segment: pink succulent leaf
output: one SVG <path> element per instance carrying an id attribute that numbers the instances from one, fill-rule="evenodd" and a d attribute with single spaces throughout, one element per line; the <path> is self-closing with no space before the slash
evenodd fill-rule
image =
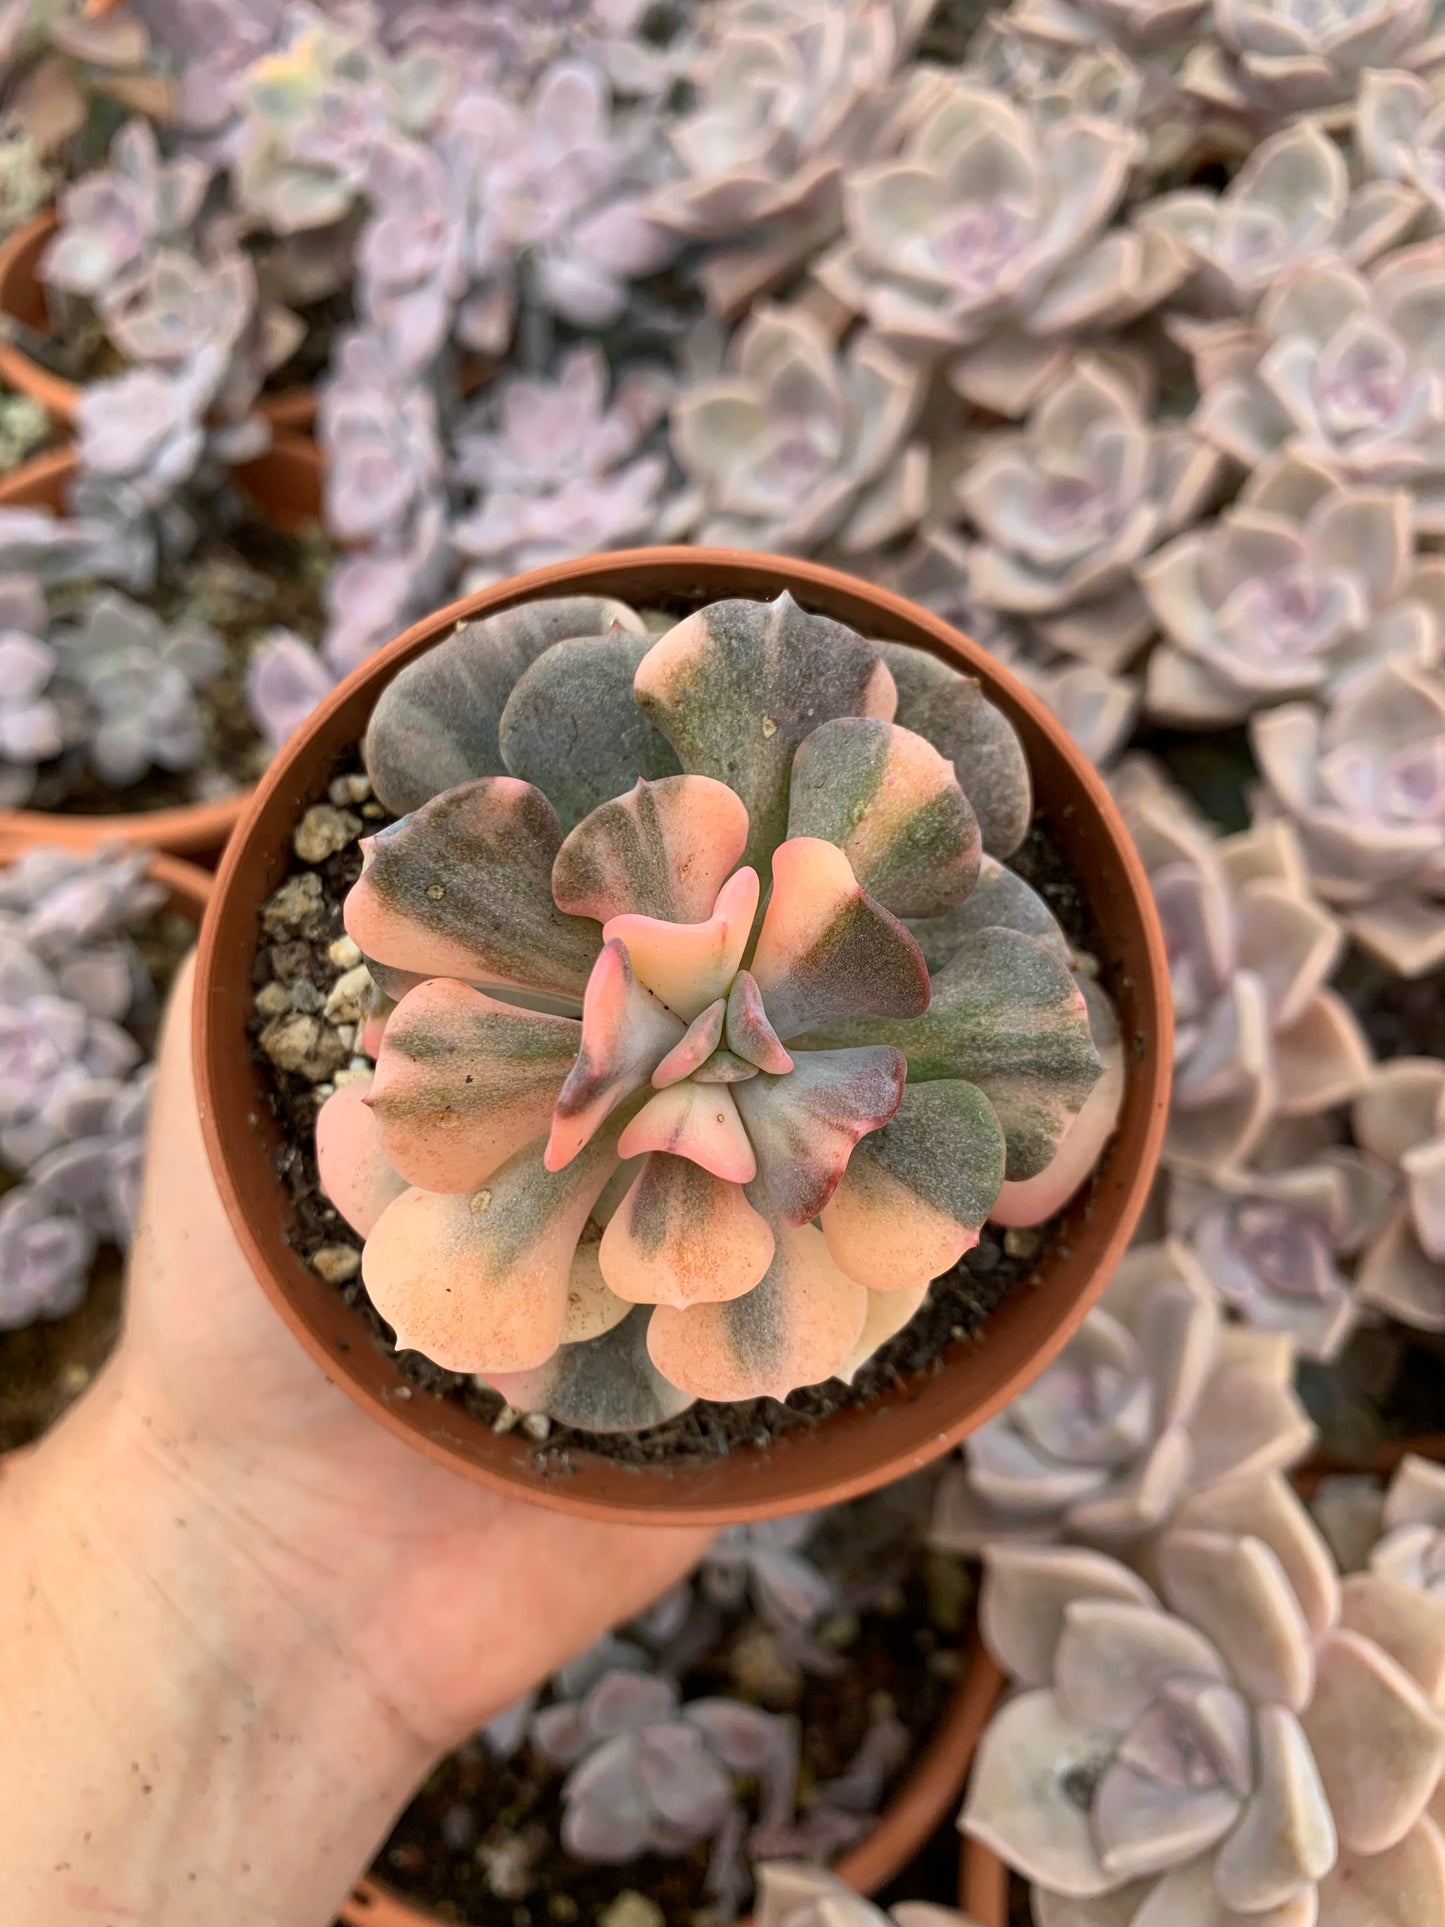
<path id="1" fill-rule="evenodd" d="M 1049 1689 L 1024 1692 L 1003 1705 L 986 1730 L 978 1751 L 960 1824 L 966 1834 L 999 1855 L 1011 1867 L 1043 1888 L 1071 1899 L 1091 1899 L 1125 1882 L 1106 1871 L 1093 1839 L 1089 1813 L 1072 1794 L 1075 1784 L 1093 1784 L 1110 1761 L 1115 1736 L 1069 1716 Z"/>
<path id="2" fill-rule="evenodd" d="M 788 838 L 809 837 L 832 841 L 843 851 L 860 886 L 897 915 L 927 917 L 941 914 L 965 899 L 977 879 L 981 848 L 977 821 L 949 763 L 923 738 L 892 724 L 868 718 L 841 718 L 822 725 L 802 742 L 794 759 L 788 821 Z"/>
<path id="3" fill-rule="evenodd" d="M 558 1174 L 545 1170 L 540 1139 L 520 1150 L 475 1191 L 446 1195 L 410 1190 L 390 1206 L 370 1234 L 363 1257 L 363 1278 L 374 1305 L 395 1331 L 398 1349 L 416 1349 L 447 1369 L 466 1373 L 525 1372 L 544 1365 L 558 1349 L 567 1317 L 569 1281 L 574 1252 L 593 1206 L 616 1165 L 616 1127 L 609 1124 Z"/>
<path id="4" fill-rule="evenodd" d="M 1125 1565 L 1098 1552 L 1076 1547 L 996 1544 L 985 1551 L 986 1576 L 980 1603 L 980 1630 L 991 1656 L 1019 1685 L 1042 1685 L 1051 1681 L 1070 1603 L 1081 1598 L 1104 1598 L 1157 1608 L 1157 1599 L 1147 1584 Z"/>
<path id="5" fill-rule="evenodd" d="M 1340 1616 L 1340 1583 L 1329 1550 L 1311 1516 L 1286 1479 L 1276 1472 L 1253 1480 L 1230 1479 L 1189 1497 L 1179 1511 L 1179 1525 L 1231 1538 L 1249 1538 L 1269 1549 L 1285 1577 L 1313 1642 L 1318 1642 Z"/>
<path id="6" fill-rule="evenodd" d="M 759 1074 L 758 1067 L 726 1049 L 715 1050 L 693 1075 L 697 1084 L 723 1084 L 738 1083 L 752 1079 Z"/>
<path id="7" fill-rule="evenodd" d="M 937 917 L 904 919 L 919 944 L 931 976 L 941 972 L 967 940 L 988 928 L 1007 928 L 1042 943 L 1055 952 L 1065 964 L 1072 965 L 1072 950 L 1061 926 L 1040 895 L 1011 870 L 987 854 L 982 859 L 977 884 L 957 907 Z"/>
<path id="8" fill-rule="evenodd" d="M 757 1159 L 729 1088 L 721 1084 L 701 1084 L 691 1079 L 652 1094 L 627 1125 L 619 1146 L 620 1155 L 628 1159 L 651 1152 L 667 1153 L 695 1162 L 716 1177 L 734 1185 L 749 1184 L 757 1174 Z"/>
<path id="9" fill-rule="evenodd" d="M 728 990 L 741 962 L 755 916 L 760 889 L 757 873 L 747 866 L 735 872 L 719 892 L 710 918 L 694 923 L 676 923 L 628 912 L 611 918 L 603 928 L 604 942 L 623 942 L 639 981 L 687 1025 Z"/>
<path id="10" fill-rule="evenodd" d="M 555 643 L 573 638 L 603 636 L 614 622 L 638 632 L 642 622 L 624 605 L 604 597 L 549 598 L 511 608 L 467 625 L 402 669 L 380 694 L 368 726 L 365 748 L 367 770 L 379 799 L 396 814 L 408 813 L 445 791 L 474 778 L 506 773 L 497 737 L 501 716 L 513 688 L 530 665 Z"/>
<path id="11" fill-rule="evenodd" d="M 1327 1634 L 1320 1648 L 1314 1698 L 1301 1720 L 1318 1766 L 1344 1851 L 1378 1854 L 1397 1844 L 1423 1814 L 1445 1763 L 1445 1724 L 1415 1681 L 1398 1662 L 1356 1631 L 1336 1630 Z M 1370 1770 L 1380 1753 L 1389 1758 L 1391 1770 L 1386 1778 Z"/>
<path id="12" fill-rule="evenodd" d="M 1352 1574 L 1341 1583 L 1341 1625 L 1390 1655 L 1423 1691 L 1430 1705 L 1438 1707 L 1440 1690 L 1445 1684 L 1445 1625 L 1439 1609 L 1439 1593 L 1393 1577 L 1380 1569 Z"/>
<path id="13" fill-rule="evenodd" d="M 867 1308 L 867 1292 L 835 1267 L 816 1226 L 789 1227 L 774 1219 L 775 1253 L 767 1274 L 748 1294 L 725 1303 L 696 1305 L 682 1311 L 660 1306 L 653 1314 L 647 1342 L 654 1363 L 669 1382 L 701 1398 L 727 1400 L 764 1396 L 782 1400 L 798 1386 L 817 1383 L 835 1373 L 848 1357 L 861 1332 Z"/>
<path id="14" fill-rule="evenodd" d="M 1078 978 L 1089 1019 L 1090 1036 L 1102 1066 L 1101 1075 L 1071 1123 L 1067 1125 L 1051 1162 L 1034 1179 L 1002 1184 L 988 1217 L 1005 1226 L 1037 1226 L 1052 1217 L 1088 1180 L 1118 1124 L 1126 1087 L 1125 1054 L 1116 1016 L 1106 993 L 1091 978 Z"/>
<path id="15" fill-rule="evenodd" d="M 1421 10 L 1402 4 L 1382 6 L 1345 23 L 1323 15 L 1293 13 L 1266 0 L 1261 4 L 1234 4 L 1220 17 L 1222 74 L 1226 76 L 1236 110 L 1269 124 L 1275 119 L 1353 102 L 1362 72 L 1371 68 L 1413 64 L 1413 56 L 1428 43 L 1429 29 Z"/>
<path id="16" fill-rule="evenodd" d="M 812 1222 L 833 1194 L 859 1138 L 888 1121 L 899 1105 L 907 1069 L 902 1053 L 884 1045 L 851 1050 L 801 1053 L 794 1070 L 783 1077 L 763 1076 L 737 1085 L 734 1098 L 756 1155 L 759 1178 L 782 1222 L 795 1227 Z"/>
<path id="17" fill-rule="evenodd" d="M 517 1151 L 544 1133 L 587 1030 L 575 1020 L 521 1009 L 497 1001 L 455 979 L 435 978 L 421 983 L 401 1000 L 384 1028 L 370 1100 L 380 1143 L 391 1164 L 408 1182 L 434 1192 L 471 1191 Z"/>
<path id="18" fill-rule="evenodd" d="M 424 975 L 442 975 L 575 994 L 584 988 L 600 943 L 595 924 L 565 916 L 552 902 L 550 874 L 562 838 L 554 810 L 540 791 L 511 777 L 484 777 L 449 789 L 365 842 L 366 867 L 344 904 L 347 931 L 365 954 L 392 969 Z"/>
<path id="19" fill-rule="evenodd" d="M 510 773 L 536 784 L 550 799 L 568 831 L 600 806 L 625 792 L 634 779 L 654 780 L 678 774 L 678 760 L 671 747 L 640 711 L 632 695 L 633 676 L 653 645 L 651 639 L 615 625 L 605 636 L 559 641 L 543 652 L 521 676 L 509 696 L 498 727 L 502 759 Z"/>
<path id="20" fill-rule="evenodd" d="M 666 1304 L 681 1309 L 702 1302 L 720 1302 L 744 1295 L 767 1274 L 776 1246 L 770 1227 L 748 1201 L 740 1184 L 723 1179 L 690 1158 L 654 1151 L 606 1227 L 599 1250 L 602 1273 L 613 1293 L 634 1304 Z"/>
<path id="21" fill-rule="evenodd" d="M 720 1045 L 728 1000 L 719 997 L 692 1021 L 683 1037 L 658 1064 L 651 1079 L 654 1088 L 663 1089 L 693 1074 L 711 1057 Z"/>
<path id="22" fill-rule="evenodd" d="M 794 1059 L 783 1047 L 767 1015 L 759 987 L 751 972 L 740 969 L 729 990 L 726 1005 L 728 1052 L 759 1070 L 778 1076 L 794 1069 Z"/>
<path id="23" fill-rule="evenodd" d="M 1213 1639 L 1241 1690 L 1255 1703 L 1277 1702 L 1298 1712 L 1308 1706 L 1314 1685 L 1315 1661 L 1307 1623 L 1279 1559 L 1264 1543 L 1253 1538 L 1235 1538 L 1194 1527 L 1174 1527 L 1160 1542 L 1159 1555 L 1163 1594 L 1171 1608 Z"/>
<path id="24" fill-rule="evenodd" d="M 926 739 L 950 763 L 977 819 L 985 852 L 1001 860 L 1013 854 L 1027 833 L 1032 812 L 1031 778 L 1022 744 L 1005 714 L 985 697 L 976 679 L 962 675 L 930 653 L 900 643 L 882 643 L 878 647 L 897 687 L 896 724 Z"/>
<path id="25" fill-rule="evenodd" d="M 1148 1605 L 1104 1597 L 1082 1597 L 1067 1605 L 1054 1670 L 1054 1688 L 1065 1710 L 1076 1718 L 1127 1736 L 1162 1693 L 1168 1696 L 1177 1681 L 1188 1680 L 1208 1690 L 1227 1686 L 1227 1671 L 1216 1649 L 1195 1628 Z M 1232 1693 L 1235 1705 L 1219 1707 L 1214 1764 L 1237 1793 L 1247 1790 L 1249 1771 L 1248 1712 Z"/>
<path id="26" fill-rule="evenodd" d="M 386 1156 L 370 1100 L 371 1084 L 358 1082 L 339 1086 L 319 1110 L 316 1126 L 316 1149 L 320 1187 L 348 1225 L 362 1237 L 368 1237 L 387 1207 L 408 1189 L 408 1181 L 399 1175 Z"/>
<path id="27" fill-rule="evenodd" d="M 859 1141 L 821 1215 L 821 1227 L 834 1263 L 873 1293 L 888 1294 L 917 1288 L 946 1272 L 975 1242 L 1002 1180 L 1005 1144 L 996 1116 L 981 1092 L 961 1080 L 906 1084 L 893 1117 Z"/>
<path id="28" fill-rule="evenodd" d="M 1445 1128 L 1445 1064 L 1427 1057 L 1404 1057 L 1376 1066 L 1369 1083 L 1353 1106 L 1353 1130 L 1360 1145 L 1384 1164 L 1397 1166 L 1413 1151 L 1427 1144 Z"/>
<path id="29" fill-rule="evenodd" d="M 1051 950 L 1013 930 L 989 929 L 969 940 L 932 982 L 932 1000 L 924 1014 L 905 1023 L 875 1018 L 856 1019 L 809 1035 L 809 1047 L 891 1041 L 908 1057 L 910 1079 L 960 1078 L 980 1087 L 998 1116 L 1007 1146 L 1006 1174 L 1011 1181 L 1038 1176 L 1052 1161 L 1063 1135 L 1101 1075 L 1101 1064 L 1091 1041 L 1084 999 L 1072 974 Z"/>
<path id="30" fill-rule="evenodd" d="M 747 842 L 748 818 L 744 804 L 726 784 L 704 776 L 671 776 L 652 783 L 641 779 L 633 789 L 599 805 L 567 834 L 554 865 L 552 883 L 557 906 L 571 915 L 589 917 L 605 924 L 626 913 L 683 924 L 702 922 L 711 915 L 719 892 L 740 862 Z"/>
<path id="31" fill-rule="evenodd" d="M 489 1373 L 486 1380 L 515 1410 L 544 1413 L 557 1423 L 603 1434 L 639 1432 L 677 1417 L 693 1403 L 691 1396 L 668 1383 L 653 1365 L 647 1351 L 647 1313 L 636 1310 L 603 1335 L 585 1343 L 563 1343 L 550 1360 L 531 1371 L 517 1374 Z"/>
<path id="32" fill-rule="evenodd" d="M 593 1207 L 592 1219 L 574 1253 L 568 1277 L 568 1301 L 561 1342 L 564 1347 L 581 1345 L 614 1330 L 627 1316 L 631 1307 L 610 1290 L 602 1274 L 598 1243 L 591 1235 L 603 1209 L 603 1199 Z M 622 1173 L 621 1166 L 608 1185 L 615 1184 Z"/>
<path id="33" fill-rule="evenodd" d="M 1445 1908 L 1445 1841 L 1436 1825 L 1423 1820 L 1392 1849 L 1373 1857 L 1342 1853 L 1334 1868 L 1320 1881 L 1319 1898 L 1322 1919 L 1332 1927 L 1412 1927 L 1413 1922 L 1427 1920 Z"/>
<path id="34" fill-rule="evenodd" d="M 1255 1787 L 1239 1825 L 1221 1848 L 1215 1862 L 1215 1887 L 1220 1899 L 1237 1910 L 1257 1914 L 1286 1904 L 1299 1892 L 1328 1873 L 1337 1856 L 1337 1834 L 1329 1804 L 1309 1742 L 1294 1714 L 1284 1705 L 1266 1705 L 1255 1710 Z"/>
<path id="35" fill-rule="evenodd" d="M 896 701 L 892 679 L 873 647 L 843 625 L 803 612 L 785 590 L 773 603 L 733 599 L 716 603 L 684 619 L 655 644 L 637 671 L 634 692 L 641 711 L 672 744 L 686 770 L 728 783 L 747 807 L 750 833 L 744 860 L 755 866 L 782 840 L 786 829 L 788 788 L 796 747 L 819 724 L 841 714 L 891 718 Z"/>
<path id="36" fill-rule="evenodd" d="M 859 888 L 845 854 L 832 843 L 806 836 L 786 840 L 773 852 L 771 892 L 750 967 L 774 1031 L 784 1041 L 815 1027 L 857 1017 L 916 1019 L 929 1005 L 928 975 L 916 943 L 902 923 Z"/>
<path id="37" fill-rule="evenodd" d="M 545 1155 L 546 1168 L 554 1172 L 566 1167 L 618 1105 L 648 1083 L 657 1067 L 684 1038 L 685 1026 L 638 978 L 627 945 L 616 936 L 607 939 L 587 981 L 580 1035 L 575 1061 L 560 1088 Z"/>

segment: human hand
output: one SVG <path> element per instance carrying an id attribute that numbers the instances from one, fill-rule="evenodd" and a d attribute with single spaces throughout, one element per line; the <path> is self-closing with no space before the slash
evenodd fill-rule
<path id="1" fill-rule="evenodd" d="M 107 1825 L 92 1826 L 81 1854 L 75 1795 L 90 1768 L 103 1806 L 154 1737 L 151 1790 L 174 1761 L 165 1855 L 174 1863 L 178 1827 L 235 1906 L 245 1891 L 251 1921 L 321 1922 L 362 1865 L 376 1833 L 435 1757 L 689 1569 L 707 1546 L 704 1532 L 605 1525 L 535 1508 L 465 1482 L 378 1427 L 329 1381 L 281 1323 L 237 1249 L 209 1171 L 197 1118 L 190 1050 L 191 966 L 176 983 L 158 1063 L 146 1177 L 132 1262 L 127 1326 L 115 1359 L 87 1399 L 0 1492 L 0 1534 L 28 1549 L 29 1598 L 0 1587 L 0 1700 L 28 1697 L 58 1769 L 44 1796 L 10 1751 L 16 1729 L 0 1751 L 0 1856 L 37 1869 L 27 1922 L 69 1921 L 40 1862 L 51 1849 L 104 1890 L 116 1861 Z M 143 1862 L 146 1825 L 161 1805 L 149 1790 L 123 1824 L 124 1899 L 150 1927 L 212 1919 Z M 217 1836 L 214 1803 L 195 1799 L 197 1776 L 218 1778 L 227 1800 L 272 1811 L 263 1839 Z M 274 1832 L 276 1799 L 309 1847 L 308 1864 L 292 1868 Z M 233 1747 L 250 1783 L 228 1788 L 211 1755 Z M 34 1605 L 38 1592 L 62 1632 L 59 1656 Z M 325 1799 L 325 1840 L 302 1810 L 312 1793 Z M 112 1739 L 85 1729 L 87 1700 Z"/>

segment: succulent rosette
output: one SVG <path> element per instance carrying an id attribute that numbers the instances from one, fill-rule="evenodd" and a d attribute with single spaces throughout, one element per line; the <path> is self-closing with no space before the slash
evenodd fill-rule
<path id="1" fill-rule="evenodd" d="M 1380 1066 L 1354 1105 L 1354 1134 L 1362 1146 L 1392 1172 L 1398 1182 L 1394 1207 L 1365 1253 L 1360 1268 L 1361 1297 L 1412 1327 L 1428 1331 L 1445 1331 L 1445 1063 L 1429 1058 L 1401 1057 Z"/>
<path id="2" fill-rule="evenodd" d="M 373 710 L 365 756 L 376 795 L 402 818 L 371 838 L 345 920 L 391 1010 L 371 1083 L 339 1088 L 317 1122 L 322 1184 L 366 1241 L 362 1278 L 401 1347 L 485 1379 L 514 1403 L 590 1429 L 635 1430 L 704 1399 L 773 1398 L 856 1368 L 920 1306 L 930 1283 L 974 1244 L 1006 1178 L 1020 1184 L 1046 1173 L 1065 1141 L 1083 1179 L 1113 1123 L 1095 1112 L 1088 1157 L 1071 1130 L 1101 1072 L 1084 997 L 1041 900 L 1004 865 L 1031 819 L 1030 774 L 1016 734 L 976 684 L 931 657 L 803 612 L 786 593 L 772 603 L 733 599 L 699 609 L 659 635 L 625 604 L 587 597 L 529 604 L 464 628 L 396 676 Z M 931 978 L 917 930 L 945 960 Z"/>

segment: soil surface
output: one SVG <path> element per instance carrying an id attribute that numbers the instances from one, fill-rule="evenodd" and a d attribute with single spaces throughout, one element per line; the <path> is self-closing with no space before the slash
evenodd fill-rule
<path id="1" fill-rule="evenodd" d="M 285 626 L 314 643 L 323 629 L 322 590 L 334 552 L 322 535 L 286 536 L 232 499 L 216 503 L 213 517 L 187 557 L 162 563 L 153 591 L 136 598 L 168 624 L 186 617 L 208 622 L 222 637 L 227 657 L 219 674 L 198 692 L 207 741 L 198 767 L 178 774 L 156 769 L 122 790 L 105 785 L 90 768 L 83 745 L 41 769 L 28 808 L 81 815 L 130 813 L 216 799 L 256 782 L 272 754 L 252 723 L 245 701 L 246 671 L 253 648 L 277 626 Z M 87 582 L 52 591 L 48 599 L 51 622 L 75 617 L 101 585 Z"/>
<path id="2" fill-rule="evenodd" d="M 360 1279 L 360 1242 L 321 1192 L 314 1153 L 315 1115 L 338 1077 L 349 1080 L 369 1075 L 367 1060 L 353 1055 L 354 1028 L 326 1024 L 324 1008 L 347 960 L 341 905 L 362 864 L 355 838 L 390 820 L 374 800 L 350 804 L 354 833 L 344 847 L 311 864 L 294 857 L 289 876 L 263 914 L 267 934 L 254 959 L 253 984 L 260 1004 L 253 1022 L 254 1049 L 286 1138 L 277 1168 L 293 1203 L 292 1245 L 355 1307 L 380 1349 L 395 1357 L 405 1378 L 430 1393 L 455 1401 L 499 1430 L 512 1430 L 518 1418 L 497 1394 L 466 1375 L 446 1371 L 415 1352 L 396 1353 L 390 1329 L 371 1305 Z M 937 1282 L 917 1316 L 846 1385 L 839 1380 L 794 1393 L 784 1405 L 768 1399 L 719 1404 L 700 1402 L 676 1419 L 640 1434 L 611 1437 L 579 1432 L 535 1416 L 521 1422 L 537 1443 L 537 1463 L 563 1475 L 583 1453 L 639 1468 L 707 1463 L 741 1446 L 767 1446 L 843 1409 L 867 1407 L 883 1393 L 946 1367 L 949 1349 L 976 1336 L 997 1306 L 1014 1290 L 1028 1286 L 1060 1231 L 1056 1220 L 1033 1231 L 1004 1233 L 988 1227 L 974 1250 Z M 1081 889 L 1062 863 L 1041 820 L 1011 864 L 1043 895 L 1079 951 L 1097 955 L 1098 942 Z M 295 1069 L 293 1052 L 276 1062 L 276 1015 L 288 1006 L 295 1016 L 315 1018 L 310 1061 Z M 349 782 L 367 786 L 354 764 L 332 782 L 332 815 Z"/>

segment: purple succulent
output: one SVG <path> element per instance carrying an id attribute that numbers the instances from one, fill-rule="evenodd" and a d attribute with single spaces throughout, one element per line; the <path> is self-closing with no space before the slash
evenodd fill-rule
<path id="1" fill-rule="evenodd" d="M 60 225 L 39 263 L 39 276 L 48 286 L 94 299 L 105 313 L 118 290 L 123 290 L 154 249 L 188 235 L 199 214 L 212 174 L 205 162 L 185 156 L 163 163 L 154 132 L 147 122 L 136 117 L 124 124 L 112 143 L 109 167 L 83 177 L 65 191 L 60 200 Z"/>
<path id="2" fill-rule="evenodd" d="M 325 503 L 328 526 L 342 541 L 363 543 L 382 538 L 397 543 L 441 491 L 442 457 L 434 395 L 394 362 L 377 336 L 357 332 L 344 338 L 320 402 L 319 433 L 327 458 Z"/>
<path id="3" fill-rule="evenodd" d="M 1416 74 L 1395 70 L 1365 72 L 1360 83 L 1352 153 L 1367 178 L 1399 182 L 1416 194 L 1427 209 L 1433 230 L 1445 227 L 1445 107 L 1438 90 Z"/>
<path id="4" fill-rule="evenodd" d="M 402 547 L 389 544 L 344 556 L 330 574 L 323 593 L 328 624 L 321 654 L 337 677 L 347 674 L 410 623 L 448 599 L 454 576 L 453 535 L 440 502 L 426 502 L 418 513 Z"/>
<path id="5" fill-rule="evenodd" d="M 364 320 L 404 372 L 420 373 L 436 358 L 449 333 L 455 305 L 465 286 L 465 210 L 457 187 L 437 151 L 421 143 L 389 136 L 377 141 L 369 155 L 366 182 L 372 212 L 357 246 L 357 297 Z"/>
<path id="6" fill-rule="evenodd" d="M 1364 1301 L 1419 1330 L 1445 1332 L 1445 1064 L 1433 1058 L 1401 1057 L 1380 1065 L 1353 1108 L 1353 1127 L 1357 1142 L 1395 1176 L 1397 1188 L 1391 1211 L 1361 1260 L 1358 1289 Z"/>
<path id="7" fill-rule="evenodd" d="M 1426 0 L 1370 0 L 1345 8 L 1324 0 L 1214 0 L 1214 37 L 1201 37 L 1184 66 L 1184 83 L 1213 107 L 1221 107 L 1268 127 L 1309 112 L 1352 104 L 1360 79 L 1369 69 L 1412 66 L 1428 69 L 1445 61 L 1445 30 Z"/>
<path id="8" fill-rule="evenodd" d="M 32 795 L 38 766 L 58 755 L 67 743 L 67 725 L 51 687 L 57 665 L 55 653 L 44 642 L 46 615 L 43 593 L 33 576 L 0 577 L 0 808 L 20 808 Z"/>
<path id="9" fill-rule="evenodd" d="M 247 710 L 259 731 L 273 750 L 279 750 L 310 713 L 329 694 L 336 680 L 316 650 L 292 631 L 278 627 L 256 645 L 248 661 L 246 683 Z"/>
<path id="10" fill-rule="evenodd" d="M 138 1213 L 153 1072 L 147 1065 L 124 1082 L 98 1080 L 85 1089 L 75 1091 L 65 1109 L 66 1140 L 40 1157 L 29 1169 L 28 1182 L 52 1198 L 82 1222 L 99 1240 L 128 1248 Z"/>
<path id="11" fill-rule="evenodd" d="M 24 1183 L 0 1198 L 0 1332 L 21 1329 L 39 1320 L 63 1318 L 78 1308 L 84 1299 L 97 1240 L 86 1225 L 40 1187 Z"/>
<path id="12" fill-rule="evenodd" d="M 112 485 L 124 485 L 145 507 L 160 508 L 196 471 L 206 450 L 205 414 L 217 396 L 226 372 L 223 357 L 215 347 L 208 347 L 178 373 L 140 366 L 117 379 L 92 383 L 85 389 L 78 415 L 81 463 L 86 473 Z"/>
<path id="13" fill-rule="evenodd" d="M 779 1633 L 806 1633 L 824 1612 L 837 1603 L 834 1586 L 824 1571 L 806 1556 L 805 1545 L 819 1523 L 819 1514 L 809 1513 L 760 1523 L 727 1528 L 704 1556 L 700 1577 L 704 1594 L 719 1606 L 734 1607 L 750 1597 L 760 1620 Z"/>
<path id="14" fill-rule="evenodd" d="M 81 1006 L 58 996 L 41 995 L 0 1010 L 0 1154 L 11 1167 L 27 1171 L 43 1154 L 70 1140 L 82 1110 L 88 1105 L 98 1080 L 108 1087 L 137 1067 L 141 1051 L 128 1033 L 109 1021 L 91 1018 Z"/>
<path id="15" fill-rule="evenodd" d="M 254 63 L 277 47 L 290 0 L 130 0 L 128 10 L 146 24 L 156 45 L 167 55 L 174 72 L 173 124 L 194 148 L 228 157 L 240 132 L 239 114 L 246 78 Z"/>
<path id="16" fill-rule="evenodd" d="M 19 937 L 38 959 L 58 971 L 97 944 L 107 944 L 140 925 L 157 908 L 165 893 L 147 877 L 147 855 L 142 851 L 102 847 L 88 856 L 60 849 L 38 848 L 24 852 L 0 870 L 0 929 Z M 95 1010 L 98 1015 L 125 1016 L 126 1008 Z"/>

